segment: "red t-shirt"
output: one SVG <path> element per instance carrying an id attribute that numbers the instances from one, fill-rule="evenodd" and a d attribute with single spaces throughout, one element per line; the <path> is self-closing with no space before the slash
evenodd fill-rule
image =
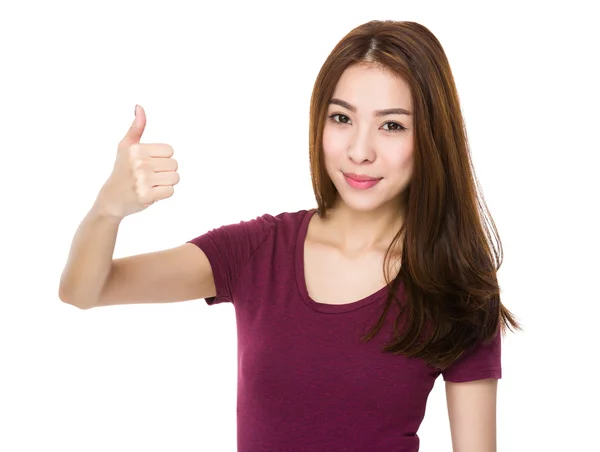
<path id="1" fill-rule="evenodd" d="M 214 229 L 190 241 L 200 247 L 206 254 L 212 267 L 217 296 L 205 300 L 210 305 L 225 302 L 233 302 L 237 324 L 238 348 L 237 439 L 240 452 L 289 451 L 387 451 L 417 452 L 419 448 L 418 429 L 424 417 L 427 399 L 437 377 L 441 374 L 445 381 L 460 382 L 488 378 L 501 378 L 501 335 L 491 345 L 477 347 L 442 373 L 422 361 L 380 351 L 391 336 L 396 311 L 389 312 L 383 329 L 370 341 L 365 343 L 359 339 L 369 331 L 381 314 L 388 289 L 384 287 L 366 298 L 347 304 L 333 305 L 316 302 L 308 294 L 304 276 L 304 243 L 310 217 L 316 210 L 267 215 Z"/>

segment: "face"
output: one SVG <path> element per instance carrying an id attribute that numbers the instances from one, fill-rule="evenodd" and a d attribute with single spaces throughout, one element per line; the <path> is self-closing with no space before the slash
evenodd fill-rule
<path id="1" fill-rule="evenodd" d="M 368 211 L 387 207 L 397 209 L 398 199 L 409 184 L 412 172 L 413 142 L 413 119 L 412 106 L 410 87 L 404 80 L 375 66 L 360 65 L 347 68 L 339 80 L 329 105 L 323 137 L 323 150 L 326 169 L 343 202 L 353 210 Z"/>

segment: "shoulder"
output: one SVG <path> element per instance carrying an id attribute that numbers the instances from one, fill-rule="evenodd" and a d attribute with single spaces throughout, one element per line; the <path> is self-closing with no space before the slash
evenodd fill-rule
<path id="1" fill-rule="evenodd" d="M 271 221 L 273 226 L 273 236 L 276 236 L 278 241 L 283 240 L 288 241 L 297 239 L 299 235 L 303 236 L 305 235 L 310 218 L 317 209 L 301 209 L 303 210 L 291 211 L 285 211 L 271 217 Z"/>
<path id="2" fill-rule="evenodd" d="M 246 241 L 251 242 L 253 246 L 257 246 L 268 237 L 274 235 L 274 232 L 283 233 L 287 231 L 297 231 L 302 224 L 307 215 L 314 209 L 308 210 L 303 209 L 296 211 L 287 211 L 276 214 L 266 213 L 252 218 L 239 221 L 235 223 L 226 224 L 211 230 L 205 236 L 210 237 L 214 240 L 223 241 L 231 243 L 242 241 Z"/>
<path id="3" fill-rule="evenodd" d="M 243 220 L 239 223 L 249 223 L 249 222 L 265 224 L 278 224 L 285 223 L 283 224 L 296 223 L 301 222 L 304 217 L 308 214 L 316 210 L 317 209 L 303 209 L 295 211 L 284 211 L 276 214 L 268 213 L 263 214 L 250 219 Z"/>
<path id="4" fill-rule="evenodd" d="M 266 220 L 271 221 L 275 226 L 281 227 L 292 226 L 299 226 L 307 216 L 312 213 L 316 209 L 304 209 L 296 211 L 285 211 L 273 216 L 267 214 L 263 216 Z"/>
<path id="5" fill-rule="evenodd" d="M 248 220 L 244 220 L 232 225 L 222 227 L 223 230 L 220 236 L 227 235 L 230 242 L 238 241 L 242 241 L 249 244 L 252 248 L 256 249 L 262 246 L 270 247 L 274 246 L 277 248 L 291 246 L 297 239 L 304 227 L 305 229 L 312 210 L 301 209 L 303 210 L 281 212 L 276 214 L 266 213 Z"/>
<path id="6" fill-rule="evenodd" d="M 463 382 L 488 378 L 493 378 L 498 379 L 502 378 L 502 331 L 500 327 L 490 341 L 486 341 L 480 340 L 472 347 L 466 350 L 458 360 L 442 372 L 443 379 L 448 382 Z"/>

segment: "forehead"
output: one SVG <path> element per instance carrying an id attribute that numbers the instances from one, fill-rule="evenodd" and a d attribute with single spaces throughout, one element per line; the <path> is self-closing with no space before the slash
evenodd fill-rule
<path id="1" fill-rule="evenodd" d="M 358 110 L 373 110 L 394 107 L 400 107 L 412 109 L 411 94 L 410 86 L 403 78 L 376 65 L 358 64 L 347 68 L 342 74 L 336 86 L 333 97 L 342 99 L 357 106 Z"/>

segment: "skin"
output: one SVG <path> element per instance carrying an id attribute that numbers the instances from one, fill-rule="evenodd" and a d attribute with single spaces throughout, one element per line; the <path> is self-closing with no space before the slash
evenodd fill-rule
<path id="1" fill-rule="evenodd" d="M 382 267 L 386 251 L 402 222 L 403 210 L 402 196 L 410 181 L 413 161 L 413 131 L 412 114 L 395 113 L 377 117 L 374 112 L 398 107 L 412 112 L 411 92 L 409 85 L 402 79 L 374 65 L 361 64 L 347 69 L 338 82 L 332 98 L 343 102 L 329 104 L 323 138 L 323 150 L 326 169 L 339 194 L 336 204 L 325 219 L 316 215 L 311 218 L 305 243 L 305 277 L 309 293 L 315 301 L 330 304 L 342 304 L 357 301 L 375 292 L 386 285 Z M 375 186 L 362 190 L 351 187 L 343 176 L 345 172 L 381 178 Z M 398 271 L 400 262 L 397 252 L 394 271 Z"/>
<path id="2" fill-rule="evenodd" d="M 402 221 L 403 206 L 399 199 L 410 182 L 413 162 L 413 116 L 398 113 L 379 117 L 374 115 L 374 111 L 399 107 L 412 112 L 411 90 L 406 81 L 374 65 L 361 64 L 347 69 L 338 82 L 332 98 L 342 100 L 355 107 L 356 112 L 334 103 L 328 106 L 328 116 L 323 135 L 323 148 L 326 170 L 339 193 L 338 202 L 323 225 L 323 230 L 328 230 L 337 247 L 351 254 L 372 250 L 385 251 Z M 349 186 L 342 172 L 361 174 L 382 178 L 377 185 L 366 190 L 359 190 Z"/>
<path id="3" fill-rule="evenodd" d="M 339 80 L 333 96 L 357 107 L 355 112 L 338 105 L 330 105 L 328 115 L 337 114 L 325 126 L 323 141 L 326 169 L 341 196 L 325 221 L 315 214 L 310 222 L 305 243 L 305 277 L 309 294 L 317 301 L 325 303 L 348 303 L 369 295 L 384 285 L 382 270 L 383 255 L 402 221 L 403 207 L 400 201 L 411 177 L 413 158 L 413 131 L 412 115 L 395 114 L 383 117 L 372 116 L 375 110 L 401 107 L 412 112 L 410 89 L 405 81 L 371 65 L 361 65 L 348 68 Z M 193 244 L 187 243 L 171 249 L 114 259 L 113 254 L 119 224 L 123 216 L 140 210 L 155 201 L 173 194 L 172 186 L 178 182 L 176 161 L 149 165 L 153 158 L 168 158 L 173 152 L 169 144 L 139 145 L 145 125 L 145 111 L 137 107 L 137 116 L 125 139 L 121 142 L 115 171 L 75 233 L 67 264 L 60 278 L 59 299 L 81 309 L 120 304 L 173 302 L 212 297 L 216 294 L 211 266 L 204 252 Z M 462 383 L 446 383 L 448 410 L 454 452 L 496 452 L 496 402 L 497 380 L 487 379 Z M 343 176 L 342 171 L 381 177 L 377 185 L 367 190 L 356 190 L 349 186 Z M 392 132 L 399 127 L 391 122 L 404 126 L 408 130 Z M 162 191 L 150 189 L 158 184 Z M 136 196 L 131 190 L 137 186 Z"/>
<path id="4" fill-rule="evenodd" d="M 410 87 L 404 80 L 373 65 L 361 65 L 348 68 L 341 77 L 332 97 L 346 102 L 355 107 L 355 112 L 339 105 L 329 105 L 327 122 L 324 130 L 323 147 L 326 169 L 339 194 L 337 203 L 325 220 L 315 215 L 311 218 L 305 243 L 305 276 L 309 295 L 318 302 L 333 304 L 351 303 L 367 296 L 385 285 L 382 269 L 384 253 L 401 224 L 404 210 L 402 196 L 411 179 L 413 160 L 413 115 L 396 114 L 380 117 L 373 116 L 376 110 L 400 107 L 412 112 Z M 453 452 L 496 452 L 496 405 L 498 379 L 482 379 L 463 383 L 446 382 L 445 387 Z M 378 184 L 366 190 L 357 190 L 348 185 L 342 171 L 382 178 Z M 396 260 L 396 271 L 401 263 Z M 392 123 L 400 124 L 404 130 Z"/>

